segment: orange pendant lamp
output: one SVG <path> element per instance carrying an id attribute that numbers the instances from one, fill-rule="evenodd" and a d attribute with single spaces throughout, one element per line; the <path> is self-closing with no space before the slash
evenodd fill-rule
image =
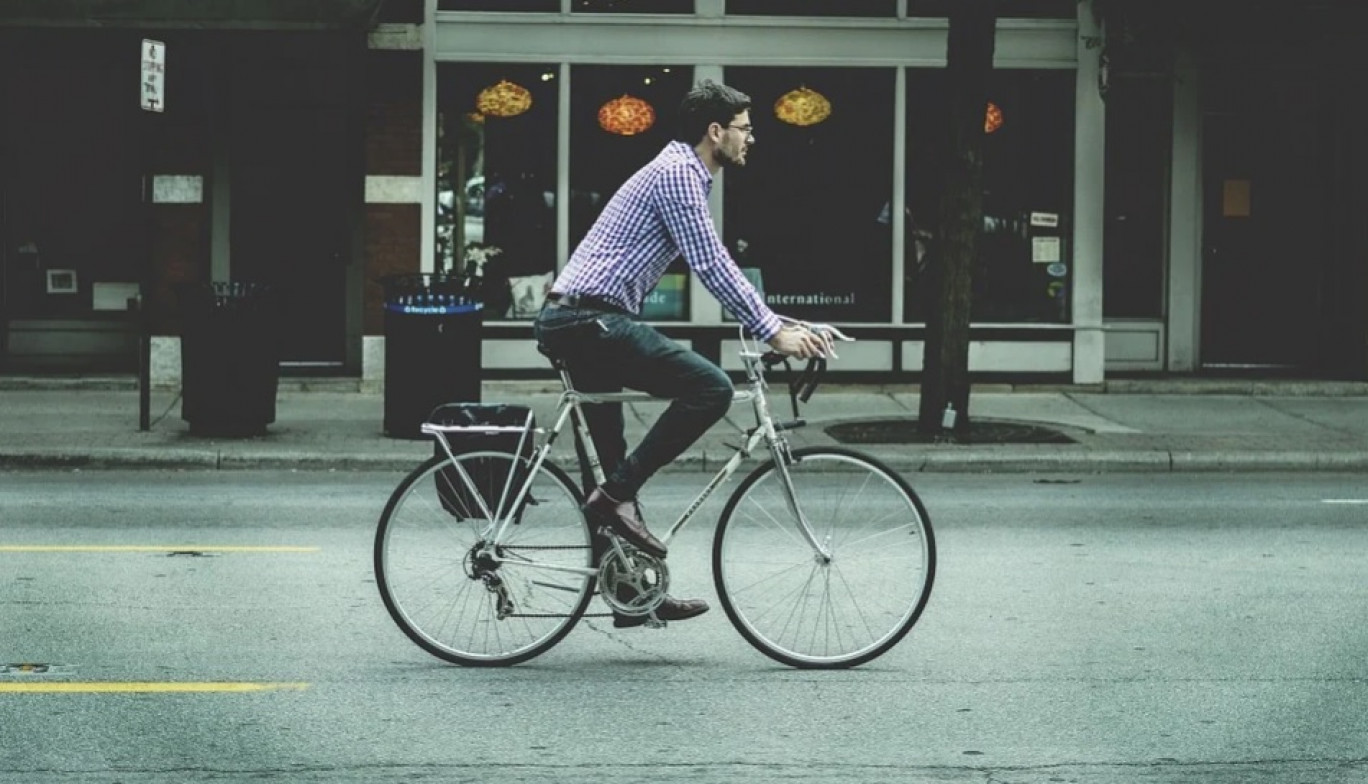
<path id="1" fill-rule="evenodd" d="M 828 98 L 804 85 L 781 96 L 774 105 L 774 112 L 777 118 L 786 123 L 802 127 L 814 125 L 823 121 L 830 116 L 832 108 Z"/>
<path id="2" fill-rule="evenodd" d="M 632 136 L 643 132 L 652 127 L 655 121 L 655 113 L 651 105 L 645 100 L 625 94 L 603 104 L 598 111 L 598 124 L 607 132 L 624 136 Z"/>
<path id="3" fill-rule="evenodd" d="M 507 80 L 500 80 L 498 83 L 485 88 L 476 97 L 476 108 L 479 113 L 486 116 L 503 117 L 512 117 L 526 112 L 532 106 L 532 97 L 530 91 L 523 87 Z"/>
<path id="4" fill-rule="evenodd" d="M 989 102 L 987 105 L 984 128 L 985 132 L 990 134 L 997 130 L 1003 125 L 1004 119 L 1002 111 L 996 104 Z"/>

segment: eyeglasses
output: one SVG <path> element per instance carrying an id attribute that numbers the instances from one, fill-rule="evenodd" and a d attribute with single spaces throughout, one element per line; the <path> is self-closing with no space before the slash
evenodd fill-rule
<path id="1" fill-rule="evenodd" d="M 732 125 L 727 125 L 726 128 L 741 131 L 746 138 L 750 139 L 754 139 L 753 130 L 753 125 L 744 125 L 740 126 Z"/>

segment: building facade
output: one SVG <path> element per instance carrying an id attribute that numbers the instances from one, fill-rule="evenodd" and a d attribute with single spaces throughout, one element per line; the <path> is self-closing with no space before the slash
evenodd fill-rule
<path id="1" fill-rule="evenodd" d="M 938 198 L 945 99 L 946 0 L 395 0 L 371 7 L 355 0 L 329 18 L 171 24 L 152 15 L 110 26 L 15 17 L 0 28 L 2 106 L 33 108 L 0 116 L 0 366 L 6 371 L 128 369 L 137 330 L 150 323 L 160 379 L 175 379 L 178 286 L 213 280 L 261 280 L 282 292 L 286 320 L 280 337 L 286 372 L 350 375 L 378 383 L 383 371 L 383 278 L 392 274 L 481 270 L 485 281 L 484 370 L 489 377 L 548 375 L 528 326 L 547 285 L 618 185 L 671 138 L 678 99 L 702 78 L 729 83 L 752 95 L 756 143 L 746 167 L 721 176 L 710 197 L 724 243 L 779 313 L 837 323 L 860 339 L 832 369 L 855 378 L 915 381 L 921 369 L 926 308 L 923 272 Z M 1356 209 L 1364 204 L 1355 107 L 1340 100 L 1365 71 L 1352 47 L 1330 50 L 1322 39 L 1340 9 L 1328 2 L 1288 20 L 1278 14 L 1233 25 L 1218 10 L 1196 19 L 1179 4 L 1147 16 L 1076 0 L 1002 0 L 985 131 L 985 230 L 975 280 L 970 366 L 976 377 L 1099 383 L 1111 374 L 1232 372 L 1368 378 L 1367 261 Z M 680 261 L 647 299 L 645 317 L 725 366 L 735 369 L 736 326 Z M 138 109 L 136 49 L 144 37 L 167 44 L 165 111 Z M 126 308 L 141 293 L 141 314 Z"/>

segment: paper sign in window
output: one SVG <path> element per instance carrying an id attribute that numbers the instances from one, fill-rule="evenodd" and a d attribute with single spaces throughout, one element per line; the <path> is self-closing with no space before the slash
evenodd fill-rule
<path id="1" fill-rule="evenodd" d="M 1052 263 L 1061 261 L 1061 247 L 1060 238 L 1055 236 L 1032 237 L 1032 262 L 1037 263 Z"/>
<path id="2" fill-rule="evenodd" d="M 153 176 L 153 202 L 160 204 L 197 204 L 203 202 L 203 178 L 198 175 L 174 175 L 161 174 Z"/>
<path id="3" fill-rule="evenodd" d="M 1249 180 L 1238 179 L 1234 180 L 1225 180 L 1223 184 L 1223 217 L 1250 217 L 1251 211 L 1251 184 Z"/>

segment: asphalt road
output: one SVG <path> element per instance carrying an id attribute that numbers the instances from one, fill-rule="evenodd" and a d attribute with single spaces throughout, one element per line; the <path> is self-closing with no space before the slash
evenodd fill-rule
<path id="1" fill-rule="evenodd" d="M 383 473 L 113 472 L 0 473 L 0 781 L 34 783 L 240 781 L 869 782 L 1368 782 L 1368 483 L 1359 475 L 913 475 L 936 524 L 939 576 L 923 620 L 892 653 L 856 671 L 804 672 L 782 668 L 748 647 L 719 611 L 661 630 L 614 631 L 606 621 L 587 621 L 549 654 L 513 669 L 471 670 L 441 664 L 411 644 L 391 623 L 376 594 L 369 559 L 374 522 L 398 476 Z M 698 526 L 671 543 L 675 594 L 714 598 L 706 564 L 711 531 Z M 659 476 L 646 497 L 648 519 L 664 521 L 683 507 L 699 476 Z M 700 523 L 715 518 L 721 502 L 711 502 Z"/>

